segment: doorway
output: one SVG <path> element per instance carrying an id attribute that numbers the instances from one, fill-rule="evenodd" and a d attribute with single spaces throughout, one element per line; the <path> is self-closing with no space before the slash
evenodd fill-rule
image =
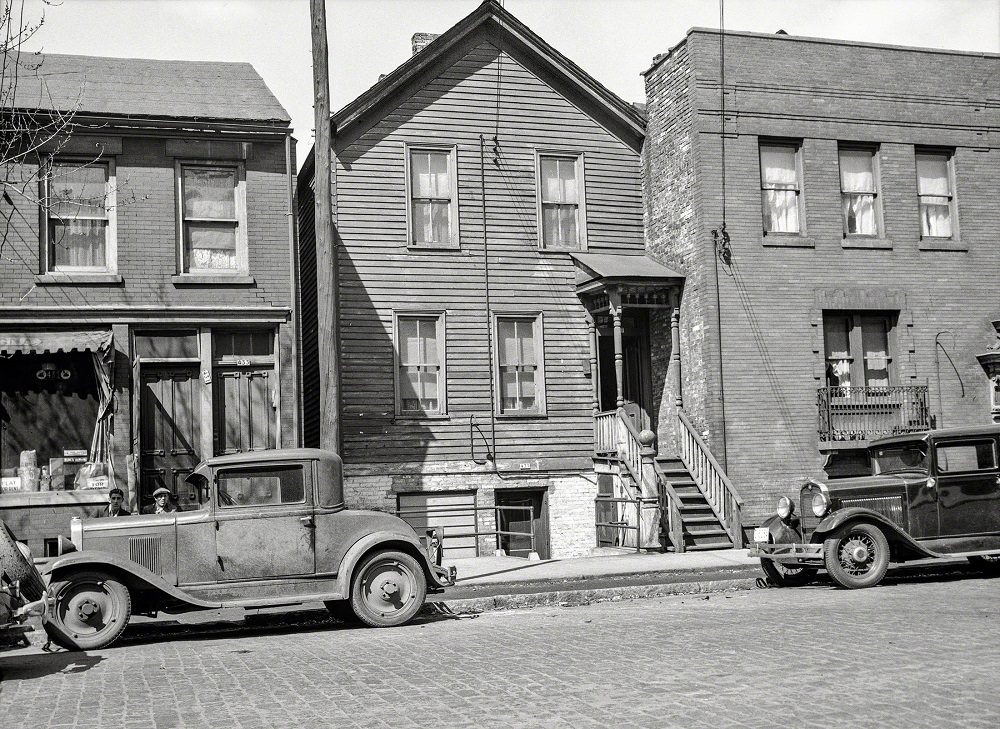
<path id="1" fill-rule="evenodd" d="M 188 504 L 197 503 L 198 495 L 185 480 L 200 460 L 200 410 L 198 366 L 194 364 L 143 366 L 141 370 L 140 425 L 141 460 L 139 506 L 147 505 L 155 488 L 165 487 L 174 493 L 181 508 Z"/>
<path id="2" fill-rule="evenodd" d="M 655 420 L 653 416 L 649 337 L 649 319 L 647 310 L 637 310 L 622 314 L 622 346 L 623 394 L 626 410 L 633 419 L 638 430 L 649 429 L 655 431 Z M 616 410 L 617 392 L 613 324 L 610 316 L 604 315 L 596 319 L 598 338 L 598 370 L 600 411 Z"/>
<path id="3" fill-rule="evenodd" d="M 518 489 L 516 490 L 497 490 L 494 495 L 497 508 L 498 546 L 510 556 L 528 557 L 533 548 L 542 560 L 550 559 L 547 489 Z M 533 545 L 531 535 L 534 535 Z"/>

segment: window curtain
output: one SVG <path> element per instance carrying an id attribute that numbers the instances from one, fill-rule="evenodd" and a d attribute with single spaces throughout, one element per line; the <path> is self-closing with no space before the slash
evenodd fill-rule
<path id="1" fill-rule="evenodd" d="M 444 244 L 450 242 L 450 204 L 449 153 L 414 151 L 411 155 L 411 187 L 413 219 L 413 242 Z"/>
<path id="2" fill-rule="evenodd" d="M 942 155 L 934 156 L 918 156 L 916 162 L 922 231 L 922 235 L 929 237 L 952 237 L 952 230 L 950 215 L 950 183 L 948 171 L 948 158 Z"/>
<path id="3" fill-rule="evenodd" d="M 796 155 L 796 150 L 791 147 L 765 147 L 760 150 L 762 191 L 764 200 L 765 229 L 769 232 L 788 233 L 798 233 L 800 228 L 799 222 Z"/>
<path id="4" fill-rule="evenodd" d="M 871 152 L 862 151 L 842 151 L 840 155 L 840 164 L 843 211 L 846 233 L 861 235 L 877 235 L 877 228 L 875 210 L 875 185 Z"/>

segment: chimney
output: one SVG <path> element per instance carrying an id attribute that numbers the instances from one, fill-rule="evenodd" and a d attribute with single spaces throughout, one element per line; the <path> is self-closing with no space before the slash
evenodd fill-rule
<path id="1" fill-rule="evenodd" d="M 412 37 L 411 41 L 412 45 L 412 55 L 415 55 L 423 49 L 441 34 L 429 33 L 415 33 Z"/>

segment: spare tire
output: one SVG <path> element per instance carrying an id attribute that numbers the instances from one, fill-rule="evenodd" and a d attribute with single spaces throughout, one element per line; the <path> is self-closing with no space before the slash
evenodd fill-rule
<path id="1" fill-rule="evenodd" d="M 4 522 L 0 519 L 0 578 L 5 582 L 20 582 L 20 592 L 27 602 L 32 602 L 41 598 L 45 591 L 45 585 L 41 576 L 31 560 L 30 553 L 26 546 L 18 543 L 14 535 Z"/>

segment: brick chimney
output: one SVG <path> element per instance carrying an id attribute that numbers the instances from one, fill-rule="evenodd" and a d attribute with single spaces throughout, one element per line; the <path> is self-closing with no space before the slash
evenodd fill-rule
<path id="1" fill-rule="evenodd" d="M 412 37 L 411 41 L 412 45 L 412 55 L 415 55 L 426 47 L 430 43 L 437 38 L 441 34 L 429 33 L 415 33 Z"/>

